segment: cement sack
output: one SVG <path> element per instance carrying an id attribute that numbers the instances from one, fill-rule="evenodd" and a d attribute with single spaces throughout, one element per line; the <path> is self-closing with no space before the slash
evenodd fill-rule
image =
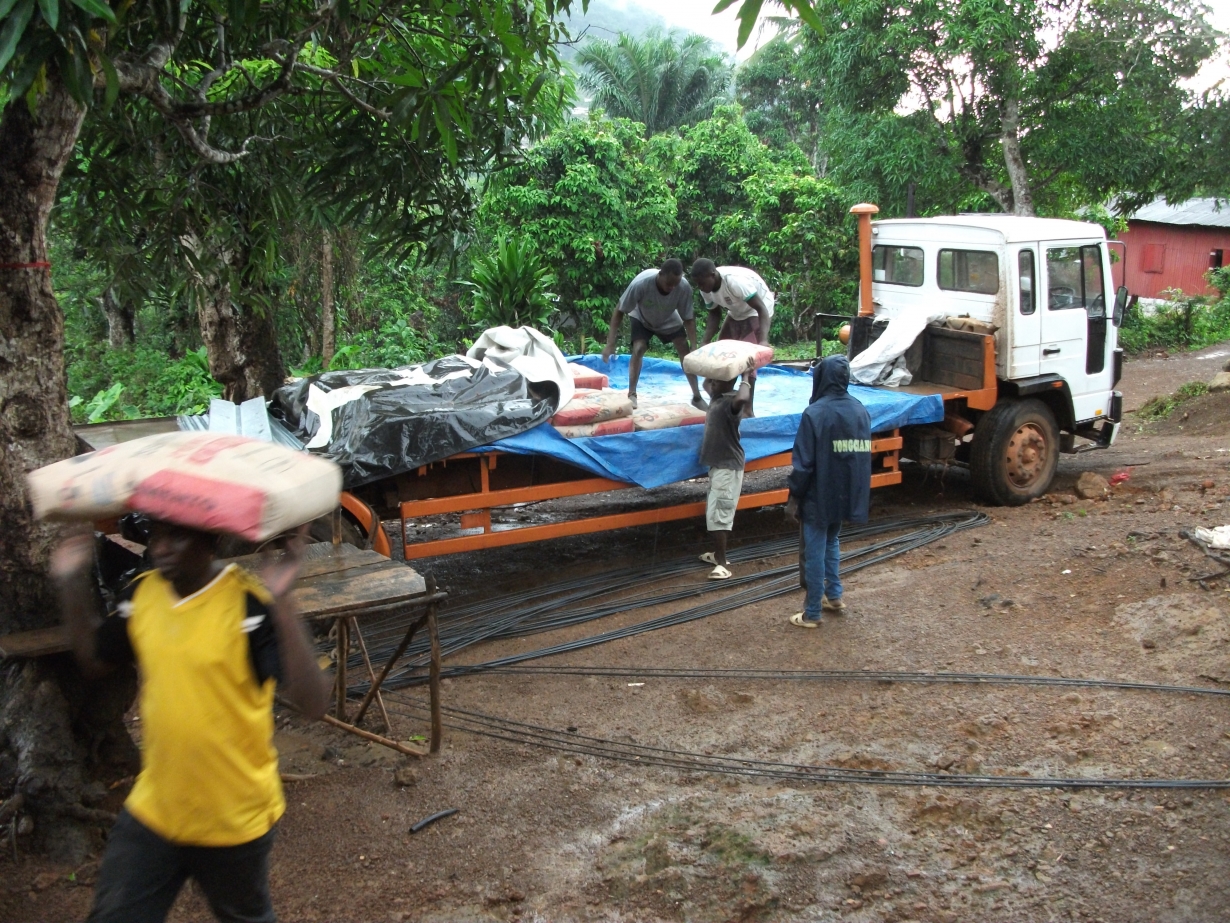
<path id="1" fill-rule="evenodd" d="M 703 378 L 729 381 L 772 362 L 774 354 L 772 347 L 734 340 L 717 340 L 690 352 L 683 360 L 683 368 L 686 373 L 697 375 Z"/>
<path id="2" fill-rule="evenodd" d="M 572 375 L 574 386 L 578 389 L 594 389 L 601 390 L 609 387 L 609 379 L 607 375 L 574 363 L 568 363 L 568 370 Z"/>
<path id="3" fill-rule="evenodd" d="M 289 448 L 244 437 L 203 432 L 171 432 L 125 442 L 39 468 L 28 475 L 32 505 L 37 518 L 92 521 L 137 511 L 187 527 L 232 534 L 258 542 L 331 512 L 338 503 L 343 473 L 335 463 Z"/>
<path id="4" fill-rule="evenodd" d="M 601 391 L 588 391 L 575 397 L 551 418 L 552 424 L 558 426 L 568 426 L 590 424 L 631 417 L 633 405 L 625 393 L 613 390 Z"/>
<path id="5" fill-rule="evenodd" d="M 566 438 L 570 439 L 627 433 L 634 432 L 634 421 L 630 416 L 601 422 L 584 424 L 556 426 L 557 431 Z"/>
<path id="6" fill-rule="evenodd" d="M 689 425 L 704 425 L 707 413 L 688 404 L 673 404 L 668 405 L 638 409 L 633 412 L 632 417 L 635 431 L 657 430 Z"/>

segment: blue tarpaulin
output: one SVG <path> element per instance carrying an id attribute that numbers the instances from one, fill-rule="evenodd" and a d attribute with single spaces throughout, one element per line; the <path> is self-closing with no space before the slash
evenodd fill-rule
<path id="1" fill-rule="evenodd" d="M 568 440 L 547 423 L 527 431 L 498 441 L 474 451 L 498 450 L 516 454 L 545 455 L 574 465 L 596 475 L 651 488 L 692 478 L 707 472 L 698 460 L 703 430 L 700 425 Z M 812 380 L 808 372 L 770 366 L 759 370 L 755 393 L 755 417 L 741 422 L 740 435 L 748 461 L 792 450 L 802 411 L 810 399 Z M 907 425 L 939 422 L 944 416 L 943 402 L 938 395 L 920 395 L 854 385 L 849 390 L 869 411 L 873 434 Z M 692 392 L 677 360 L 645 358 L 637 390 L 641 407 L 654 403 L 689 403 Z M 572 357 L 570 361 L 609 375 L 611 388 L 627 390 L 629 357 L 621 354 L 605 364 L 599 355 Z"/>

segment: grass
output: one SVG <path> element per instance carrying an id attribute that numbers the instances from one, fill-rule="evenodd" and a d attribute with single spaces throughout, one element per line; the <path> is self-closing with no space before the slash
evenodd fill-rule
<path id="1" fill-rule="evenodd" d="M 1163 396 L 1156 396 L 1150 399 L 1136 412 L 1138 419 L 1148 422 L 1153 422 L 1166 419 L 1185 402 L 1209 392 L 1205 382 L 1191 382 L 1182 386 L 1174 394 Z"/>

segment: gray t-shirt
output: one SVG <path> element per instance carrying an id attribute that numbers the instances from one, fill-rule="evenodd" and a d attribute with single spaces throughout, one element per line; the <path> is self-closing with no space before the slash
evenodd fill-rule
<path id="1" fill-rule="evenodd" d="M 729 391 L 712 400 L 709 407 L 704 428 L 700 460 L 702 464 L 710 468 L 744 469 L 745 454 L 741 444 L 739 431 L 741 412 L 733 407 L 737 392 Z"/>
<path id="2" fill-rule="evenodd" d="M 664 295 L 657 287 L 658 269 L 650 268 L 638 274 L 623 293 L 618 306 L 619 312 L 637 319 L 651 332 L 672 332 L 681 328 L 684 321 L 694 319 L 692 287 L 683 278 L 670 294 Z"/>

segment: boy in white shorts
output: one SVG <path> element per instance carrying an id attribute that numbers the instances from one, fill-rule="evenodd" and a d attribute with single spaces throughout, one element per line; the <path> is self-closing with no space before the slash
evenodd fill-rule
<path id="1" fill-rule="evenodd" d="M 704 382 L 711 399 L 707 414 L 701 450 L 701 462 L 709 467 L 709 486 L 706 515 L 707 527 L 715 542 L 715 551 L 702 554 L 700 560 L 715 566 L 708 579 L 723 580 L 731 577 L 726 558 L 727 540 L 732 529 L 743 480 L 745 457 L 739 434 L 740 420 L 750 397 L 751 387 L 745 380 L 735 392 L 732 381 L 709 379 Z"/>

